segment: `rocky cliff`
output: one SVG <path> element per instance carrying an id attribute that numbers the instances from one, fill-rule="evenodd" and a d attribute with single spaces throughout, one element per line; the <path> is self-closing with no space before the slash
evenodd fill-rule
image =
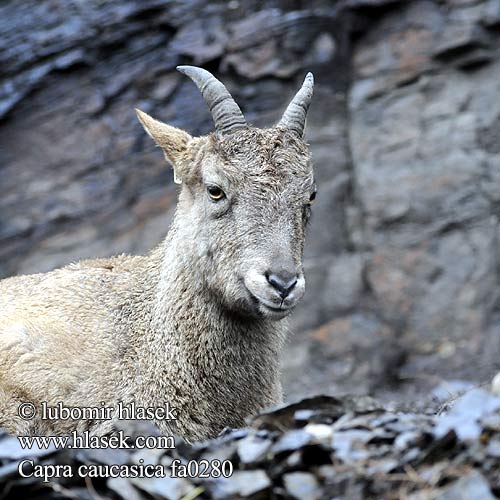
<path id="1" fill-rule="evenodd" d="M 259 126 L 273 125 L 309 69 L 314 72 L 317 84 L 308 122 L 308 137 L 314 157 L 319 191 L 306 251 L 308 292 L 291 325 L 295 332 L 285 357 L 285 385 L 290 396 L 315 392 L 365 392 L 402 397 L 417 388 L 424 391 L 444 380 L 486 381 L 500 366 L 499 264 L 500 156 L 500 0 L 379 0 L 222 2 L 162 0 L 81 2 L 74 0 L 8 1 L 0 9 L 0 276 L 44 271 L 83 257 L 145 252 L 166 234 L 177 196 L 170 170 L 134 117 L 134 106 L 197 135 L 213 129 L 210 116 L 195 86 L 175 71 L 177 63 L 202 65 L 223 79 L 250 121 Z"/>

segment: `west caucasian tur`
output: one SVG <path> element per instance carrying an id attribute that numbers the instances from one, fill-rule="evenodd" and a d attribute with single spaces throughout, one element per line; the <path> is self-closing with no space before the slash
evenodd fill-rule
<path id="1" fill-rule="evenodd" d="M 316 190 L 308 147 L 303 139 L 306 114 L 313 92 L 313 76 L 309 73 L 277 125 L 265 130 L 248 125 L 240 109 L 222 83 L 204 69 L 181 65 L 178 70 L 193 80 L 208 105 L 215 124 L 215 132 L 198 138 L 137 111 L 140 122 L 173 166 L 175 179 L 181 186 L 175 218 L 164 241 L 145 256 L 122 256 L 82 261 L 48 273 L 8 278 L 0 282 L 0 426 L 19 434 L 67 434 L 71 431 L 103 433 L 113 429 L 113 420 L 42 420 L 39 410 L 33 419 L 19 417 L 20 404 L 57 406 L 59 401 L 66 407 L 110 407 L 131 403 L 142 408 L 166 406 L 175 408 L 176 420 L 159 419 L 155 422 L 163 433 L 178 433 L 190 441 L 213 436 L 226 426 L 242 426 L 246 417 L 282 400 L 279 360 L 287 330 L 282 319 L 290 313 L 304 294 L 302 260 L 305 232 Z"/>

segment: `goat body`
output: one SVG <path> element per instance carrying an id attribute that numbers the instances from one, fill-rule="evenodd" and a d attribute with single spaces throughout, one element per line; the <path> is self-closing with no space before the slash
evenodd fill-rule
<path id="1" fill-rule="evenodd" d="M 19 434 L 67 434 L 73 431 L 103 433 L 112 430 L 117 417 L 105 420 L 42 419 L 40 413 L 41 405 L 87 408 L 132 403 L 141 408 L 154 408 L 168 404 L 175 408 L 176 420 L 159 419 L 155 422 L 163 433 L 177 433 L 190 440 L 214 436 L 225 426 L 242 426 L 246 417 L 282 399 L 278 360 L 285 338 L 283 319 L 302 296 L 304 287 L 301 266 L 305 223 L 313 182 L 308 150 L 297 130 L 303 117 L 286 111 L 283 123 L 269 130 L 254 129 L 243 122 L 235 102 L 231 109 L 212 109 L 218 135 L 196 138 L 139 112 L 139 119 L 173 165 L 176 177 L 183 184 L 174 221 L 166 239 L 146 256 L 126 256 L 82 261 L 48 273 L 8 278 L 0 282 L 0 426 Z M 225 88 L 203 69 L 191 68 L 210 82 L 207 102 L 216 99 Z M 29 402 L 39 411 L 33 418 L 27 419 L 19 415 L 20 404 Z"/>

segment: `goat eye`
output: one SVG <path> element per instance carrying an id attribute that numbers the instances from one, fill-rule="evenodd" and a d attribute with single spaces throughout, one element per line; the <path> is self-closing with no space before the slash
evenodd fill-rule
<path id="1" fill-rule="evenodd" d="M 310 196 L 309 201 L 310 204 L 314 203 L 314 202 L 316 198 L 316 194 L 317 192 L 315 191 L 313 192 L 312 192 Z"/>
<path id="2" fill-rule="evenodd" d="M 225 197 L 225 194 L 223 190 L 217 186 L 212 185 L 207 187 L 207 191 L 209 195 L 210 198 L 215 201 L 219 201 Z"/>

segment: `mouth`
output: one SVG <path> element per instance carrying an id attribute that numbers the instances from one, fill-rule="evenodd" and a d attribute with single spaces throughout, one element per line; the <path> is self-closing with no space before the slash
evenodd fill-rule
<path id="1" fill-rule="evenodd" d="M 253 304 L 260 315 L 266 316 L 277 320 L 283 318 L 289 314 L 293 310 L 293 306 L 288 306 L 283 303 L 279 304 L 275 303 L 263 298 L 259 297 L 254 294 L 247 288 L 247 291 Z"/>

